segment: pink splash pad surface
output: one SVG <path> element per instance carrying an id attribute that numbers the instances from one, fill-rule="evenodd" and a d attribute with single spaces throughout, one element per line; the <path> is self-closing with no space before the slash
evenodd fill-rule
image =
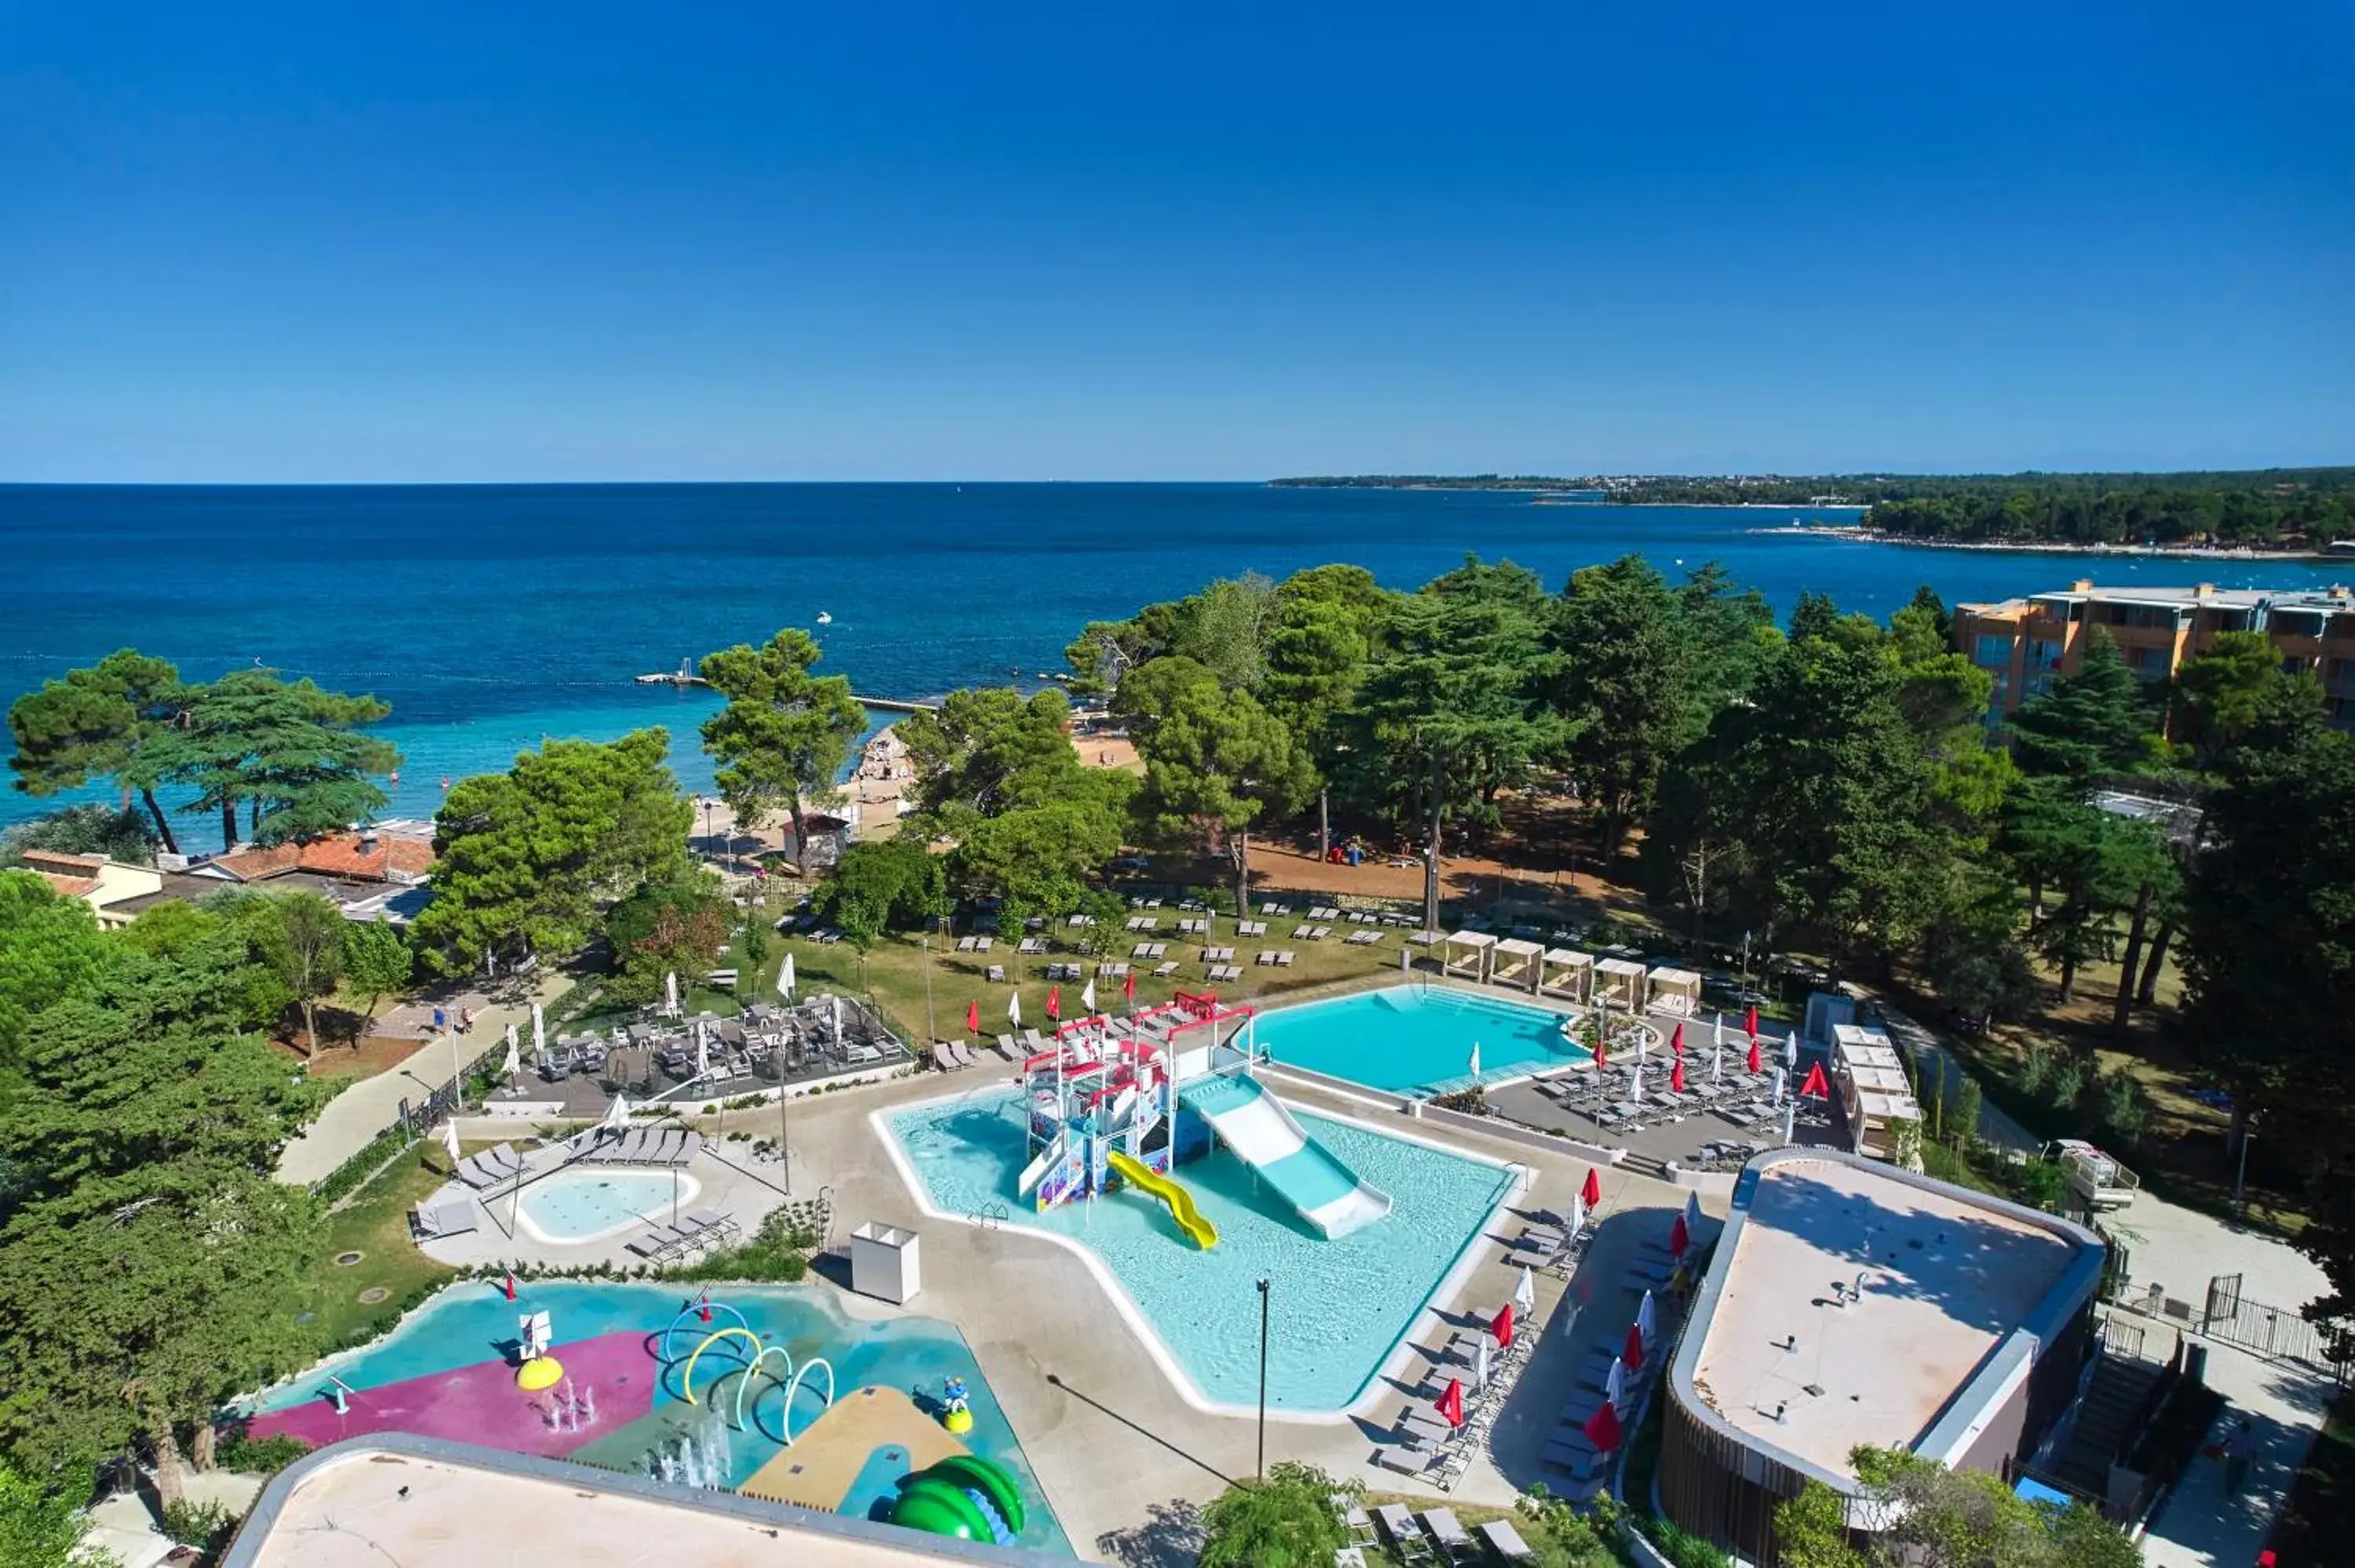
<path id="1" fill-rule="evenodd" d="M 516 1387 L 512 1365 L 496 1361 L 362 1390 L 348 1398 L 349 1412 L 339 1414 L 324 1395 L 290 1409 L 254 1416 L 251 1428 L 257 1436 L 288 1433 L 315 1446 L 383 1431 L 396 1431 L 549 1457 L 561 1457 L 651 1412 L 661 1369 L 645 1349 L 646 1334 L 628 1330 L 558 1345 L 553 1352 L 571 1379 L 575 1391 L 593 1386 L 597 1423 L 577 1433 L 551 1429 L 535 1398 Z"/>

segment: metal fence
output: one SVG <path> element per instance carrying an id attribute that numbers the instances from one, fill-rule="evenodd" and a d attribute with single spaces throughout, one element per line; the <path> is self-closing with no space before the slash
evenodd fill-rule
<path id="1" fill-rule="evenodd" d="M 2207 1336 L 2271 1358 L 2299 1361 L 2343 1373 L 2348 1350 L 2343 1337 L 2292 1310 L 2254 1300 L 2243 1294 L 2242 1275 L 2212 1277 L 2198 1330 Z"/>

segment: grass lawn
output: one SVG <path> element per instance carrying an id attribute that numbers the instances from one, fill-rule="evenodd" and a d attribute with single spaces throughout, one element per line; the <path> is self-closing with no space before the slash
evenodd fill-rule
<path id="1" fill-rule="evenodd" d="M 1447 1507 L 1468 1533 L 1483 1524 L 1501 1519 L 1508 1520 L 1526 1543 L 1539 1555 L 1540 1563 L 1549 1565 L 1616 1561 L 1616 1555 L 1606 1547 L 1590 1546 L 1585 1553 L 1575 1557 L 1556 1541 L 1542 1522 L 1508 1507 L 1495 1507 L 1453 1500 L 1436 1505 L 1428 1496 L 1368 1491 L 1362 1500 L 1368 1509 L 1396 1504 L 1419 1512 L 1438 1505 Z M 1369 1554 L 1369 1560 L 1396 1564 L 1401 1561 L 1386 1545 Z"/>
<path id="2" fill-rule="evenodd" d="M 872 996 L 899 1032 L 911 1042 L 970 1037 L 964 1021 L 968 1005 L 978 1005 L 984 1036 L 1007 1031 L 1007 998 L 1018 991 L 1024 1024 L 1047 1028 L 1045 966 L 1050 961 L 1080 963 L 1092 975 L 1097 959 L 1070 951 L 1059 941 L 1050 954 L 1026 958 L 1000 941 L 989 954 L 959 953 L 936 936 L 928 956 L 914 937 L 893 935 L 879 941 L 863 956 L 848 943 L 821 945 L 798 938 L 783 945 L 794 954 L 797 980 Z M 1204 978 L 1200 938 L 1178 938 L 1166 930 L 1152 938 L 1168 943 L 1167 958 L 1180 960 L 1179 973 L 1164 980 L 1138 973 L 1135 1001 L 1139 1009 L 1169 1001 L 1177 991 L 1215 991 L 1228 1001 L 1263 1001 L 1337 986 L 1348 988 L 1400 978 L 1401 932 L 1386 931 L 1384 942 L 1369 948 L 1348 946 L 1342 926 L 1322 942 L 1293 940 L 1271 920 L 1271 939 L 1238 940 L 1231 920 L 1220 919 L 1212 944 L 1235 947 L 1243 979 L 1213 988 Z M 1267 948 L 1292 949 L 1297 957 L 1292 969 L 1263 968 L 1252 962 L 1256 952 Z M 762 964 L 753 994 L 773 995 L 783 953 L 775 952 Z M 1059 982 L 1064 1018 L 1081 1016 L 1082 982 Z M 1109 1011 L 1124 1007 L 1118 980 L 1096 981 L 1099 1009 Z M 1006 982 L 990 983 L 986 971 L 993 962 L 1006 969 Z M 1115 949 L 1125 962 L 1128 949 L 1140 935 Z"/>
<path id="3" fill-rule="evenodd" d="M 453 1270 L 427 1257 L 410 1239 L 407 1212 L 445 1182 L 446 1150 L 440 1144 L 429 1141 L 395 1160 L 387 1171 L 355 1193 L 346 1208 L 329 1216 L 325 1238 L 292 1309 L 314 1315 L 304 1326 L 324 1353 L 395 1316 L 419 1294 L 453 1277 Z M 350 1251 L 362 1255 L 357 1263 L 341 1266 L 334 1260 Z M 384 1291 L 384 1297 L 363 1302 L 361 1296 Z"/>

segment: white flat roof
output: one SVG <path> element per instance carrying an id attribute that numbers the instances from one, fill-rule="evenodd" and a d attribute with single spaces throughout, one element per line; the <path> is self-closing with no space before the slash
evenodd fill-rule
<path id="1" fill-rule="evenodd" d="M 1651 969 L 1650 976 L 1653 983 L 1662 985 L 1698 986 L 1702 980 L 1699 972 L 1679 969 L 1663 967 Z"/>
<path id="2" fill-rule="evenodd" d="M 1460 930 L 1444 938 L 1447 943 L 1478 947 L 1495 945 L 1498 940 L 1493 934 L 1468 930 Z"/>
<path id="3" fill-rule="evenodd" d="M 1996 1209 L 1918 1185 L 1856 1160 L 1798 1156 L 1753 1167 L 1755 1184 L 1722 1271 L 1722 1287 L 1709 1310 L 1691 1374 L 1694 1392 L 1737 1430 L 1846 1478 L 1853 1477 L 1848 1455 L 1858 1444 L 1913 1448 L 1980 1365 L 2059 1285 L 2080 1250 L 2062 1234 Z M 1862 1278 L 1861 1298 L 1844 1305 L 1837 1290 Z"/>
<path id="4" fill-rule="evenodd" d="M 1497 954 L 1529 958 L 1540 956 L 1541 949 L 1540 943 L 1519 938 L 1505 938 L 1495 943 L 1495 950 Z"/>
<path id="5" fill-rule="evenodd" d="M 1598 970 L 1631 978 L 1644 978 L 1648 972 L 1643 963 L 1637 960 L 1612 958 L 1600 960 L 1595 966 Z"/>
<path id="6" fill-rule="evenodd" d="M 1050 1562 L 1035 1553 L 993 1548 L 717 1493 L 701 1493 L 570 1465 L 389 1435 L 337 1445 L 316 1467 L 301 1467 L 274 1481 L 227 1553 L 229 1568 L 386 1568 L 387 1563 L 563 1563 L 568 1568 L 643 1568 L 655 1563 L 697 1564 L 698 1568 L 774 1568 L 783 1561 L 828 1568 L 900 1568 L 948 1560 L 1005 1563 Z"/>

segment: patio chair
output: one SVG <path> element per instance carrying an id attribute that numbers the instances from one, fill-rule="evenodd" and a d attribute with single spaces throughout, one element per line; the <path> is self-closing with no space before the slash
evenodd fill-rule
<path id="1" fill-rule="evenodd" d="M 1156 978 L 1167 978 L 1176 974 L 1180 967 L 1177 961 L 1162 961 L 1156 965 L 1154 973 Z"/>
<path id="2" fill-rule="evenodd" d="M 1276 959 L 1278 967 L 1293 967 L 1295 957 L 1295 951 L 1286 949 L 1279 951 Z"/>
<path id="3" fill-rule="evenodd" d="M 1436 1563 L 1437 1556 L 1426 1536 L 1403 1506 L 1389 1503 L 1370 1510 L 1380 1532 L 1401 1561 L 1411 1565 Z M 1436 1467 L 1437 1456 L 1408 1451 L 1402 1452 L 1387 1444 L 1377 1455 L 1377 1463 L 1411 1475 L 1419 1475 Z"/>
<path id="4" fill-rule="evenodd" d="M 663 1244 L 658 1238 L 655 1230 L 650 1230 L 624 1244 L 624 1250 L 634 1255 L 651 1261 L 656 1260 L 664 1250 Z"/>
<path id="5" fill-rule="evenodd" d="M 1476 1560 L 1480 1549 L 1448 1508 L 1425 1510 L 1419 1517 L 1422 1524 L 1443 1556 L 1451 1563 L 1461 1563 Z"/>
<path id="6" fill-rule="evenodd" d="M 731 1217 L 709 1209 L 698 1209 L 691 1212 L 686 1218 L 698 1222 L 701 1230 L 724 1239 L 732 1238 L 741 1234 L 741 1226 Z"/>

